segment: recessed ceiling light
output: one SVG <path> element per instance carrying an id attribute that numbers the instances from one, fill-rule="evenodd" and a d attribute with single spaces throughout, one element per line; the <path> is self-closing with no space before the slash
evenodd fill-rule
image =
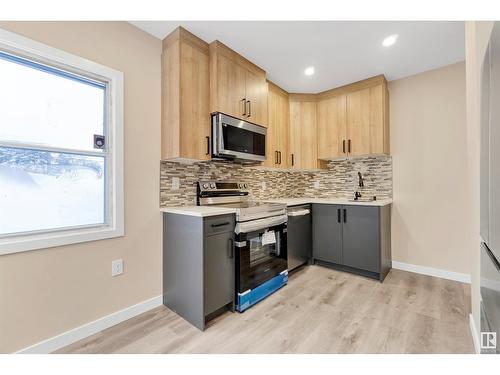
<path id="1" fill-rule="evenodd" d="M 310 76 L 314 74 L 315 72 L 315 68 L 311 66 L 305 69 L 304 73 L 306 76 Z"/>
<path id="2" fill-rule="evenodd" d="M 395 44 L 398 38 L 398 34 L 394 34 L 385 38 L 382 43 L 383 46 L 386 47 L 393 46 L 391 45 Z"/>

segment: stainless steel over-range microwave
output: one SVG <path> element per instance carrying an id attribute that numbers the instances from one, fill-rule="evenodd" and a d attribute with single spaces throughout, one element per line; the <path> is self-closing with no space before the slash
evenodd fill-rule
<path id="1" fill-rule="evenodd" d="M 266 159 L 265 150 L 267 128 L 254 124 L 217 112 L 212 114 L 212 158 L 218 158 L 247 161 L 263 161 Z"/>

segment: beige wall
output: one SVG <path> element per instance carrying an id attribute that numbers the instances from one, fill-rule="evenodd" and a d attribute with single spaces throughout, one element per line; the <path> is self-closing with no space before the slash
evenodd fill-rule
<path id="1" fill-rule="evenodd" d="M 468 199 L 464 169 L 467 163 L 466 147 L 467 143 L 465 100 L 465 63 L 458 63 L 395 81 L 389 83 L 390 105 L 391 153 L 393 157 L 393 194 L 394 200 L 392 222 L 392 253 L 394 261 L 470 274 L 470 250 L 464 241 L 464 237 L 469 231 L 465 204 Z"/>
<path id="2" fill-rule="evenodd" d="M 0 27 L 124 72 L 125 100 L 124 112 L 125 162 L 124 174 L 125 182 L 125 237 L 8 255 L 0 256 L 0 352 L 12 352 L 129 306 L 161 294 L 161 217 L 158 209 L 160 142 L 160 64 L 161 42 L 127 23 L 121 22 L 74 22 L 70 23 L 0 22 Z M 111 278 L 111 260 L 119 258 L 124 260 L 124 275 Z"/>
<path id="3" fill-rule="evenodd" d="M 471 21 L 466 23 L 465 33 L 466 47 L 467 127 L 467 136 L 468 140 L 467 155 L 468 162 L 467 167 L 469 206 L 470 230 L 466 239 L 466 246 L 471 249 L 471 269 L 472 283 L 471 287 L 472 313 L 476 329 L 480 331 L 480 284 L 479 280 L 480 264 L 480 252 L 479 190 L 480 126 L 480 82 L 481 66 L 494 22 L 477 22 Z"/>

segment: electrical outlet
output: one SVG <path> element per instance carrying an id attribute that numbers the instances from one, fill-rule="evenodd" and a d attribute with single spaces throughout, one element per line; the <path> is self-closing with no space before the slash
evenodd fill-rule
<path id="1" fill-rule="evenodd" d="M 261 185 L 262 190 L 265 190 L 266 188 L 266 183 L 267 182 L 263 181 L 262 180 Z"/>
<path id="2" fill-rule="evenodd" d="M 320 181 L 314 181 L 314 187 L 315 189 L 319 189 L 320 187 Z"/>
<path id="3" fill-rule="evenodd" d="M 178 190 L 180 187 L 180 179 L 177 177 L 172 177 L 172 181 L 171 188 L 173 190 Z"/>
<path id="4" fill-rule="evenodd" d="M 117 259 L 119 260 L 113 260 L 112 263 L 112 276 L 117 276 L 123 273 L 123 260 L 121 259 Z"/>

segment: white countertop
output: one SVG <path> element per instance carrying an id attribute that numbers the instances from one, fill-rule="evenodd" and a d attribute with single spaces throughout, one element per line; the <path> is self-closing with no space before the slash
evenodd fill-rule
<path id="1" fill-rule="evenodd" d="M 348 205 L 371 206 L 384 206 L 392 204 L 392 199 L 384 199 L 373 201 L 366 202 L 360 201 L 350 201 L 344 198 L 282 198 L 278 199 L 274 199 L 266 200 L 269 202 L 284 203 L 288 206 L 292 206 L 296 205 L 316 203 L 323 204 L 335 204 Z"/>
<path id="2" fill-rule="evenodd" d="M 350 201 L 344 198 L 281 198 L 279 199 L 270 199 L 265 201 L 270 202 L 283 203 L 290 206 L 315 203 L 324 204 L 336 204 L 349 205 L 372 206 L 384 206 L 392 204 L 392 200 L 388 199 L 366 202 L 354 201 Z M 171 213 L 201 217 L 216 216 L 226 214 L 232 214 L 236 212 L 236 208 L 203 206 L 197 206 L 192 205 L 188 206 L 184 206 L 166 207 L 160 208 L 161 212 Z"/>
<path id="3" fill-rule="evenodd" d="M 160 208 L 161 212 L 171 213 L 194 216 L 203 217 L 214 216 L 226 214 L 234 214 L 237 210 L 233 208 L 221 207 L 199 206 L 190 205 L 192 206 L 186 206 L 164 207 Z"/>

